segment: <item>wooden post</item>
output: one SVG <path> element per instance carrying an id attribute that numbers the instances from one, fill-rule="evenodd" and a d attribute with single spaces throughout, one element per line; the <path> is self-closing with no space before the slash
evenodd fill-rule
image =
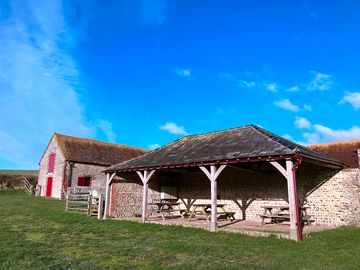
<path id="1" fill-rule="evenodd" d="M 101 194 L 99 195 L 98 204 L 98 213 L 97 218 L 100 219 L 102 218 L 103 204 L 103 195 Z"/>
<path id="2" fill-rule="evenodd" d="M 210 178 L 211 184 L 211 216 L 210 231 L 216 231 L 218 230 L 217 215 L 217 183 L 216 179 L 212 178 L 211 180 Z M 215 166 L 211 166 L 211 175 L 215 175 L 214 174 L 216 170 Z"/>
<path id="3" fill-rule="evenodd" d="M 206 167 L 202 166 L 199 167 L 204 173 L 207 176 L 211 183 L 211 219 L 210 226 L 209 230 L 214 232 L 218 230 L 217 215 L 217 179 L 221 172 L 225 169 L 226 165 L 221 165 L 218 169 L 215 165 L 211 165 L 210 168 L 210 173 L 209 171 Z"/>
<path id="4" fill-rule="evenodd" d="M 295 185 L 295 174 L 293 171 L 293 161 L 289 159 L 287 160 L 286 161 L 286 169 L 277 162 L 275 161 L 271 161 L 270 163 L 285 177 L 287 181 L 288 197 L 289 202 L 290 224 L 290 239 L 297 241 L 299 241 L 301 232 L 299 229 L 300 226 L 298 226 L 300 221 L 298 208 L 299 206 L 297 201 L 297 197 L 295 193 L 296 188 Z"/>
<path id="5" fill-rule="evenodd" d="M 66 197 L 66 202 L 65 211 L 68 211 L 68 205 L 69 195 L 67 192 Z"/>
<path id="6" fill-rule="evenodd" d="M 92 211 L 92 195 L 90 194 L 88 195 L 87 208 L 87 215 L 90 216 Z"/>
<path id="7" fill-rule="evenodd" d="M 291 160 L 286 160 L 286 167 L 288 176 L 287 177 L 287 181 L 288 193 L 289 201 L 290 223 L 290 238 L 296 241 L 299 241 L 300 235 L 301 232 L 298 229 L 297 223 L 299 222 L 298 209 L 299 205 L 296 199 L 297 197 L 295 193 L 296 187 L 295 188 L 295 183 L 294 174 L 292 170 L 293 166 L 293 161 Z"/>
<path id="8" fill-rule="evenodd" d="M 110 175 L 110 173 L 107 174 L 106 184 L 105 201 L 105 208 L 103 218 L 106 219 L 109 214 L 109 206 L 110 188 L 111 182 L 115 176 L 117 174 L 115 173 L 114 173 Z"/>
<path id="9" fill-rule="evenodd" d="M 142 210 L 142 222 L 143 224 L 146 220 L 147 214 L 148 195 L 148 183 L 146 182 L 147 183 L 143 183 L 143 193 Z"/>
<path id="10" fill-rule="evenodd" d="M 150 174 L 148 170 L 143 171 L 143 175 L 141 171 L 136 171 L 141 180 L 143 184 L 143 192 L 142 211 L 142 222 L 143 224 L 146 220 L 147 214 L 148 196 L 148 182 L 152 176 L 155 172 L 155 170 L 150 171 Z"/>

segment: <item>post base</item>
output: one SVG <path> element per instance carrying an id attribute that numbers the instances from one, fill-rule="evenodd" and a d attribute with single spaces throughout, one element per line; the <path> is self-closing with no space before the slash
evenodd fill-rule
<path id="1" fill-rule="evenodd" d="M 299 241 L 300 240 L 299 238 L 299 234 L 297 229 L 290 229 L 290 239 L 295 241 Z"/>
<path id="2" fill-rule="evenodd" d="M 218 231 L 218 226 L 217 222 L 211 222 L 210 225 L 209 229 L 211 232 L 215 232 Z"/>

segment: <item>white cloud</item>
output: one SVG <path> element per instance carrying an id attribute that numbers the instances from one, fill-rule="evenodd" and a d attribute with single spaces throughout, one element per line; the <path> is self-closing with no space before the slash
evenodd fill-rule
<path id="1" fill-rule="evenodd" d="M 162 147 L 160 145 L 155 143 L 156 144 L 152 144 L 148 145 L 148 148 L 151 150 L 158 149 L 156 148 Z"/>
<path id="2" fill-rule="evenodd" d="M 113 130 L 112 123 L 106 120 L 99 120 L 97 126 L 105 135 L 108 142 L 110 142 L 115 143 L 116 139 L 116 135 Z"/>
<path id="3" fill-rule="evenodd" d="M 264 82 L 260 80 L 241 79 L 230 73 L 219 73 L 218 77 L 222 79 L 232 81 L 236 83 L 238 87 L 251 89 L 252 88 L 265 89 L 272 92 L 278 92 L 279 88 L 278 84 L 274 82 Z M 245 70 L 246 77 L 254 77 L 256 74 L 246 71 Z"/>
<path id="4" fill-rule="evenodd" d="M 79 91 L 84 89 L 81 73 L 76 62 L 71 56 L 71 49 L 79 39 L 77 31 L 81 32 L 82 22 L 81 16 L 87 13 L 79 7 L 76 25 L 68 25 L 67 18 L 64 14 L 66 7 L 63 1 L 40 1 L 35 4 L 29 1 L 11 2 L 11 8 L 8 16 L 0 19 L 0 113 L 1 117 L 0 134 L 0 161 L 16 168 L 36 168 L 42 153 L 53 131 L 80 136 L 94 136 L 97 130 L 87 123 L 80 100 Z"/>
<path id="5" fill-rule="evenodd" d="M 335 130 L 320 124 L 317 124 L 313 125 L 313 132 L 308 132 L 303 134 L 303 136 L 306 140 L 308 144 L 319 143 L 327 142 L 340 141 L 352 140 L 356 139 L 356 140 L 360 139 L 360 127 L 359 127 L 355 125 L 348 129 L 341 129 Z"/>
<path id="6" fill-rule="evenodd" d="M 332 78 L 331 80 L 332 75 L 323 73 L 315 73 L 315 78 L 311 81 L 309 83 L 307 87 L 307 90 L 314 91 L 318 90 L 320 91 L 330 90 L 333 84 Z M 313 71 L 312 73 L 314 73 Z"/>
<path id="7" fill-rule="evenodd" d="M 176 67 L 174 70 L 174 72 L 178 75 L 182 77 L 190 77 L 192 75 L 191 70 L 187 69 L 183 69 L 183 68 Z"/>
<path id="8" fill-rule="evenodd" d="M 319 138 L 319 134 L 316 133 L 306 132 L 302 134 L 304 135 L 303 136 L 305 140 L 303 143 L 303 145 L 313 144 L 320 143 L 321 141 L 320 136 Z"/>
<path id="9" fill-rule="evenodd" d="M 229 80 L 236 80 L 235 76 L 233 74 L 227 73 L 219 73 L 218 77 L 222 79 Z"/>
<path id="10" fill-rule="evenodd" d="M 278 91 L 278 87 L 277 84 L 272 82 L 273 83 L 266 83 L 264 84 L 266 89 L 272 92 L 276 92 Z"/>
<path id="11" fill-rule="evenodd" d="M 168 1 L 166 0 L 141 0 L 141 7 L 140 16 L 143 23 L 148 24 L 155 24 L 159 25 L 165 22 L 167 15 L 168 5 Z"/>
<path id="12" fill-rule="evenodd" d="M 293 137 L 292 136 L 288 134 L 284 134 L 282 137 L 288 140 L 293 141 Z"/>
<path id="13" fill-rule="evenodd" d="M 252 81 L 238 80 L 237 79 L 238 86 L 242 88 L 252 88 L 256 86 L 256 82 Z"/>
<path id="14" fill-rule="evenodd" d="M 257 82 L 253 81 L 249 81 L 241 79 L 236 78 L 236 76 L 230 73 L 220 73 L 218 76 L 219 78 L 227 80 L 236 82 L 237 86 L 241 88 L 253 88 L 257 86 L 258 84 Z"/>
<path id="15" fill-rule="evenodd" d="M 353 107 L 356 110 L 360 109 L 360 92 L 349 92 L 345 94 L 345 95 L 340 102 L 341 103 L 350 103 Z"/>
<path id="16" fill-rule="evenodd" d="M 324 140 L 328 141 L 349 140 L 356 139 L 360 139 L 360 129 L 358 126 L 354 126 L 350 128 L 347 130 L 340 129 L 338 130 L 334 130 L 328 127 L 321 125 L 317 124 L 315 125 L 314 126 L 315 130 L 319 133 Z"/>
<path id="17" fill-rule="evenodd" d="M 306 118 L 302 117 L 296 117 L 295 120 L 295 124 L 296 128 L 301 129 L 310 129 L 312 126 L 310 122 Z"/>
<path id="18" fill-rule="evenodd" d="M 305 104 L 303 108 L 304 110 L 308 111 L 312 111 L 312 106 L 308 104 Z"/>
<path id="19" fill-rule="evenodd" d="M 180 126 L 173 122 L 168 122 L 161 126 L 160 127 L 161 130 L 165 130 L 172 134 L 177 135 L 188 135 L 188 131 L 187 133 L 184 127 Z"/>
<path id="20" fill-rule="evenodd" d="M 290 87 L 284 91 L 291 92 L 299 92 L 300 91 L 300 87 L 296 85 L 291 87 Z"/>
<path id="21" fill-rule="evenodd" d="M 275 105 L 280 108 L 294 112 L 298 112 L 300 110 L 298 106 L 294 105 L 289 99 L 285 99 L 278 101 L 274 102 Z"/>

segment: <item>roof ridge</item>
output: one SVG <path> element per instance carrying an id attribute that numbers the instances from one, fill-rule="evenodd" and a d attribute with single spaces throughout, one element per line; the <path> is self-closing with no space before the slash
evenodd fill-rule
<path id="1" fill-rule="evenodd" d="M 246 128 L 248 127 L 255 126 L 257 126 L 253 124 L 250 124 L 242 126 L 239 127 L 229 128 L 221 130 L 207 132 L 203 133 L 193 134 L 187 135 L 181 138 L 176 140 L 176 141 L 189 137 L 194 137 L 204 135 L 210 134 L 217 133 L 225 132 L 233 130 Z"/>
<path id="2" fill-rule="evenodd" d="M 135 157 L 130 159 L 116 164 L 112 164 L 111 166 L 115 166 L 119 164 L 125 164 L 131 161 L 135 160 L 139 158 L 142 158 L 157 151 L 166 146 L 166 147 L 172 144 L 174 144 L 179 141 L 186 138 L 187 137 L 191 136 L 189 135 L 190 136 L 185 136 L 169 143 L 159 147 L 160 148 L 157 148 L 153 150 L 148 151 L 142 155 L 140 156 Z"/>
<path id="3" fill-rule="evenodd" d="M 309 144 L 308 146 L 322 146 L 334 144 L 345 144 L 356 143 L 360 143 L 360 140 L 347 140 L 345 141 L 326 142 L 322 143 Z"/>
<path id="4" fill-rule="evenodd" d="M 296 146 L 293 150 L 286 145 L 284 144 L 280 141 L 275 140 L 269 136 L 268 138 L 277 143 L 296 153 L 296 148 L 297 148 L 301 151 L 299 152 L 306 150 L 304 151 L 309 151 L 317 154 L 321 156 L 323 156 L 321 153 L 314 150 L 306 146 L 301 145 L 295 142 L 289 140 L 270 131 L 264 129 L 255 125 L 254 124 L 253 128 L 264 135 L 264 136 L 266 135 L 262 133 L 267 133 L 271 135 L 280 139 L 281 140 L 287 142 L 290 146 L 291 144 Z M 331 158 L 336 161 L 340 161 L 339 160 Z M 324 156 L 325 157 L 329 158 L 330 157 Z"/>
<path id="5" fill-rule="evenodd" d="M 141 150 L 148 151 L 147 149 L 134 146 L 133 146 L 122 144 L 107 142 L 95 139 L 86 138 L 69 135 L 62 134 L 54 132 L 55 137 L 61 136 L 62 137 L 73 138 L 73 139 L 89 141 L 90 142 L 100 143 L 104 144 L 111 145 L 119 147 L 123 147 L 137 150 Z"/>
<path id="6" fill-rule="evenodd" d="M 165 147 L 167 147 L 173 144 L 175 144 L 179 141 L 183 140 L 187 138 L 197 137 L 198 136 L 210 134 L 215 133 L 225 132 L 230 130 L 241 129 L 252 126 L 253 125 L 246 125 L 239 127 L 226 129 L 224 130 L 214 131 L 206 133 L 202 133 L 198 134 L 188 135 L 175 140 L 160 147 L 154 150 L 150 151 L 149 151 L 143 155 L 136 157 L 133 158 L 120 163 L 111 165 L 111 166 L 115 166 L 119 164 L 125 164 L 131 161 L 135 161 L 134 160 L 146 157 L 148 155 L 152 154 L 157 151 Z"/>
<path id="7" fill-rule="evenodd" d="M 287 139 L 280 136 L 276 134 L 266 130 L 258 126 L 254 125 L 252 125 L 253 130 L 254 129 L 261 134 L 267 138 L 273 141 L 290 150 L 295 152 L 295 150 L 291 149 L 286 145 L 277 140 L 273 140 L 275 139 L 270 136 L 267 136 L 266 133 L 270 134 L 271 135 L 287 142 L 290 144 L 294 144 L 297 148 L 297 146 L 304 147 L 300 145 Z"/>

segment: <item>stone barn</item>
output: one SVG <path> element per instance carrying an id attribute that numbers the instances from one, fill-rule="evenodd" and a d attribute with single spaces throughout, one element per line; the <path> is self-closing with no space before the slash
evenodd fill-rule
<path id="1" fill-rule="evenodd" d="M 148 150 L 130 146 L 118 144 L 108 143 L 96 140 L 81 138 L 54 133 L 49 142 L 39 162 L 39 172 L 37 192 L 38 195 L 56 198 L 61 198 L 65 195 L 65 191 L 68 187 L 87 186 L 95 188 L 104 187 L 106 182 L 106 177 L 102 171 L 107 167 L 113 164 L 125 161 L 145 154 Z"/>
<path id="2" fill-rule="evenodd" d="M 141 218 L 142 222 L 150 221 L 162 212 L 166 220 L 173 204 L 180 208 L 179 212 L 190 215 L 189 219 L 179 217 L 179 224 L 183 225 L 195 224 L 197 220 L 191 218 L 192 213 L 207 218 L 209 230 L 217 231 L 221 215 L 234 218 L 230 224 L 221 225 L 238 229 L 245 223 L 262 230 L 271 229 L 271 223 L 276 223 L 274 228 L 284 230 L 277 225 L 288 220 L 289 238 L 296 240 L 301 239 L 305 223 L 307 228 L 314 228 L 318 225 L 327 227 L 349 224 L 360 225 L 360 172 L 357 153 L 359 145 L 341 148 L 350 158 L 346 160 L 340 157 L 345 154 L 333 155 L 313 146 L 311 149 L 295 143 L 254 125 L 197 135 L 188 136 L 134 159 L 107 168 L 107 195 L 105 213 L 109 216 L 120 218 Z M 164 200 L 172 201 L 165 210 L 159 207 Z M 269 225 L 264 225 L 264 218 L 269 218 Z M 169 217 L 168 222 L 175 220 Z M 249 227 L 250 232 L 254 227 Z"/>

